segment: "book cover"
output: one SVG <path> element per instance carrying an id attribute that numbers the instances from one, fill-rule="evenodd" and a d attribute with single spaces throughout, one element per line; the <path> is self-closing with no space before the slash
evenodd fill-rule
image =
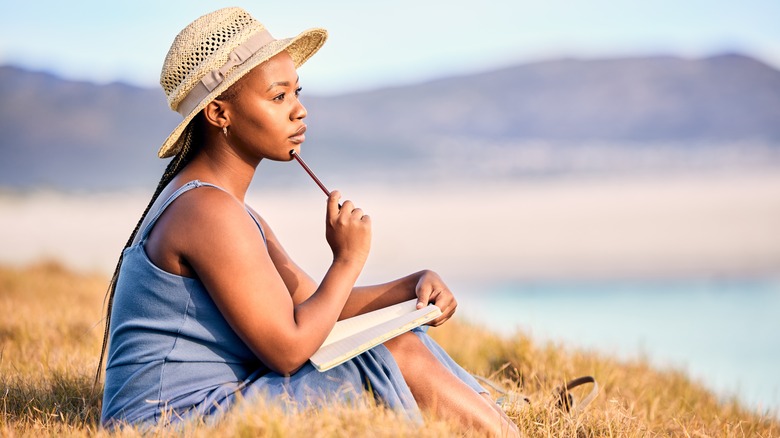
<path id="1" fill-rule="evenodd" d="M 320 348 L 310 359 L 313 365 L 320 371 L 325 371 L 342 363 L 390 339 L 413 329 L 434 319 L 442 314 L 440 309 L 432 304 L 420 309 L 416 308 L 417 299 L 413 299 L 408 301 L 343 320 L 336 323 L 333 329 Z"/>

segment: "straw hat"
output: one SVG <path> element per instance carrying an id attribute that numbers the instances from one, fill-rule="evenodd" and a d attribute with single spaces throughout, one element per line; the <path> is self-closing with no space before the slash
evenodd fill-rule
<path id="1" fill-rule="evenodd" d="M 160 158 L 171 157 L 180 151 L 184 143 L 182 135 L 191 121 L 203 108 L 256 66 L 283 51 L 288 51 L 296 67 L 300 66 L 323 45 L 327 37 L 327 31 L 319 28 L 309 29 L 294 37 L 277 40 L 273 38 L 263 25 L 242 9 L 234 7 L 222 9 L 200 17 L 185 28 L 177 35 L 167 55 L 161 72 L 160 83 L 165 92 L 170 108 L 184 116 L 183 121 L 176 127 L 157 152 Z"/>

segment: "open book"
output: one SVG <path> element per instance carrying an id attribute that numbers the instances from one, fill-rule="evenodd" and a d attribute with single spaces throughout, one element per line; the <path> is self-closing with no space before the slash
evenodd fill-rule
<path id="1" fill-rule="evenodd" d="M 436 306 L 431 304 L 421 309 L 416 308 L 417 299 L 407 301 L 370 312 L 337 322 L 321 347 L 310 359 L 313 365 L 320 371 L 324 371 L 336 366 L 366 351 L 371 348 L 436 318 L 442 314 L 441 310 Z"/>

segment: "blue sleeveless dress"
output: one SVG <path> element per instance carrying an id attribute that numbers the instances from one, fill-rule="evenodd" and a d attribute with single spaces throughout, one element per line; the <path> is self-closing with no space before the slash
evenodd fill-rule
<path id="1" fill-rule="evenodd" d="M 162 421 L 175 423 L 194 418 L 216 419 L 240 398 L 266 397 L 271 400 L 282 399 L 306 407 L 355 401 L 354 395 L 370 389 L 376 400 L 390 408 L 406 412 L 410 418 L 420 420 L 418 407 L 392 355 L 384 345 L 380 345 L 328 371 L 318 372 L 309 362 L 292 376 L 284 376 L 268 370 L 235 333 L 221 314 L 202 283 L 198 279 L 179 276 L 163 271 L 152 263 L 144 249 L 146 239 L 162 212 L 184 192 L 203 186 L 221 188 L 195 180 L 187 183 L 170 196 L 153 216 L 135 244 L 125 249 L 116 288 L 111 316 L 110 340 L 105 378 L 101 423 L 108 428 L 118 424 L 155 425 Z M 484 392 L 475 379 L 458 365 L 421 329 L 414 332 L 443 364 L 477 392 Z M 262 234 L 260 223 L 253 216 Z"/>

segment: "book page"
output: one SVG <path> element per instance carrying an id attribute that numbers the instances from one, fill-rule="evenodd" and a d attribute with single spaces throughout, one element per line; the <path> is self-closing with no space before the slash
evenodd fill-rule
<path id="1" fill-rule="evenodd" d="M 335 325 L 331 332 L 322 344 L 323 347 L 353 335 L 380 323 L 417 310 L 416 307 L 417 299 L 407 301 L 339 321 Z"/>
<path id="2" fill-rule="evenodd" d="M 373 347 L 423 324 L 441 315 L 440 309 L 431 304 L 421 309 L 416 309 L 416 298 L 409 301 L 344 320 L 338 322 L 322 346 L 310 359 L 316 368 L 320 371 L 324 371 L 344 362 Z"/>

